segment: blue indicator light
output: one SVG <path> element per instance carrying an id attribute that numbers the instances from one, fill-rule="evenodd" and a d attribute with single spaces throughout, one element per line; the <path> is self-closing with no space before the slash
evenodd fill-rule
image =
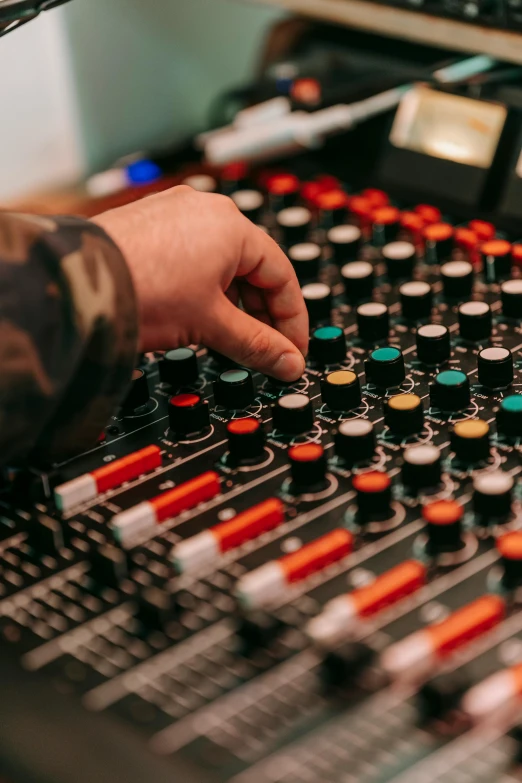
<path id="1" fill-rule="evenodd" d="M 162 175 L 162 171 L 158 165 L 152 161 L 148 160 L 139 160 L 128 165 L 126 169 L 127 178 L 131 184 L 138 185 L 144 185 L 153 183 L 160 179 Z"/>

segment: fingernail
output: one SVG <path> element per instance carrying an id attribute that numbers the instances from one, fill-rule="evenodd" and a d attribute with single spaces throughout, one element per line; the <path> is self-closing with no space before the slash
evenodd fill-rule
<path id="1" fill-rule="evenodd" d="M 305 363 L 303 357 L 297 353 L 287 352 L 282 354 L 274 365 L 271 373 L 277 378 L 284 381 L 294 381 L 301 377 L 305 368 Z"/>

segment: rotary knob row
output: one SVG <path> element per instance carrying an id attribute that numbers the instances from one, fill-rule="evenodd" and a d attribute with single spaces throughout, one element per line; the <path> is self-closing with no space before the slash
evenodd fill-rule
<path id="1" fill-rule="evenodd" d="M 180 438 L 193 436 L 208 430 L 210 423 L 208 403 L 195 393 L 181 393 L 169 400 L 169 421 L 171 430 Z M 490 452 L 490 429 L 487 423 L 479 418 L 455 423 L 451 433 L 451 447 L 460 461 L 471 464 L 487 460 Z M 287 435 L 299 435 L 310 431 L 314 424 L 314 413 L 311 399 L 305 394 L 287 394 L 279 398 L 273 407 L 274 428 Z M 375 450 L 375 439 L 371 424 L 362 418 L 340 423 L 335 436 L 336 452 L 342 459 L 350 463 L 368 460 Z M 397 394 L 384 401 L 385 424 L 395 436 L 403 437 L 422 431 L 424 421 L 422 401 L 416 394 Z M 354 410 L 361 403 L 361 393 L 358 378 L 352 371 L 341 370 L 328 374 L 321 382 L 323 400 L 331 410 Z M 231 420 L 227 425 L 230 452 L 234 460 L 256 459 L 263 455 L 264 433 L 256 418 Z M 431 405 L 446 411 L 463 410 L 469 403 L 469 383 L 467 377 L 459 371 L 450 370 L 438 375 L 431 389 Z M 510 395 L 502 400 L 497 412 L 497 429 L 500 434 L 510 439 L 522 437 L 522 395 Z M 410 472 L 416 472 L 413 465 Z"/>
<path id="2" fill-rule="evenodd" d="M 345 284 L 346 299 L 351 304 L 362 303 L 357 309 L 357 320 L 360 339 L 369 342 L 375 342 L 386 339 L 389 329 L 389 315 L 386 305 L 376 302 L 363 301 L 371 299 L 374 282 L 372 265 L 365 261 L 357 261 L 344 266 L 340 272 Z M 432 309 L 433 296 L 431 286 L 426 281 L 407 281 L 400 286 L 399 292 L 403 317 L 409 321 L 419 321 L 429 319 Z M 327 284 L 320 282 L 312 282 L 302 285 L 302 292 L 307 308 L 310 320 L 313 325 L 330 322 L 332 306 L 332 290 Z"/>
<path id="3" fill-rule="evenodd" d="M 357 308 L 356 315 L 359 338 L 366 342 L 373 343 L 386 340 L 389 332 L 389 312 L 385 304 L 366 300 L 371 298 L 373 286 L 373 273 L 371 265 L 364 260 L 345 265 L 342 270 L 345 286 L 347 301 L 352 305 L 362 301 Z M 458 311 L 459 332 L 462 339 L 473 342 L 483 342 L 489 339 L 492 329 L 492 313 L 487 303 L 480 301 L 465 301 L 460 304 Z M 430 320 L 434 298 L 431 287 L 426 281 L 411 280 L 402 284 L 399 289 L 402 316 L 405 320 L 415 322 Z M 302 291 L 312 325 L 330 323 L 332 306 L 332 290 L 326 283 L 318 282 L 303 284 Z M 504 315 L 509 318 L 522 318 L 522 280 L 508 280 L 503 285 L 501 292 Z"/>
<path id="4" fill-rule="evenodd" d="M 509 349 L 502 347 L 488 347 L 479 351 L 477 359 L 478 379 L 481 384 L 489 389 L 500 389 L 505 388 L 513 382 L 513 357 Z M 449 360 L 451 351 L 449 330 L 441 324 L 427 324 L 418 328 L 416 336 L 417 344 L 417 356 L 420 361 L 431 366 L 442 364 Z"/>
<path id="5" fill-rule="evenodd" d="M 209 409 L 208 402 L 195 393 L 182 393 L 171 398 L 169 402 L 169 424 L 172 431 L 179 437 L 189 437 L 204 433 L 210 427 Z M 260 421 L 252 417 L 233 419 L 227 423 L 228 449 L 232 463 L 240 463 L 258 460 L 264 456 L 265 435 L 263 427 Z"/>
<path id="6" fill-rule="evenodd" d="M 477 474 L 473 481 L 473 507 L 476 525 L 483 526 L 506 522 L 512 511 L 514 480 L 512 476 L 503 471 L 490 471 Z M 437 487 L 441 481 L 441 457 L 439 449 L 432 444 L 419 444 L 404 450 L 402 473 L 402 483 L 415 494 L 423 490 Z M 430 506 L 426 514 L 428 518 L 428 531 L 430 538 L 431 550 L 436 552 L 451 551 L 460 548 L 462 543 L 461 510 L 453 505 L 454 501 L 450 501 L 452 505 Z"/>
<path id="7" fill-rule="evenodd" d="M 430 389 L 430 405 L 443 411 L 457 411 L 465 409 L 470 403 L 469 379 L 460 370 L 448 370 L 438 374 Z M 351 370 L 339 370 L 327 374 L 321 381 L 322 401 L 333 411 L 353 410 L 361 404 L 361 392 L 358 377 Z M 216 403 L 230 410 L 247 408 L 254 401 L 255 391 L 251 373 L 241 368 L 223 371 L 214 385 Z M 208 405 L 195 393 L 186 393 L 170 398 L 169 415 L 173 431 L 184 436 L 209 427 Z M 392 345 L 372 351 L 365 364 L 367 380 L 379 388 L 391 388 L 399 386 L 405 378 L 404 360 L 401 351 Z M 489 389 L 506 388 L 513 380 L 513 359 L 509 350 L 501 347 L 484 348 L 478 355 L 478 378 L 480 383 Z M 415 395 L 402 395 L 386 402 L 387 425 L 395 432 L 407 434 L 421 429 L 422 406 L 413 403 Z M 345 357 L 345 339 L 343 330 L 338 327 L 324 327 L 315 331 L 311 345 L 311 355 L 328 364 L 340 363 Z M 446 350 L 448 336 L 446 328 L 439 325 L 425 325 L 418 332 L 418 352 L 423 339 L 427 344 L 426 353 L 434 353 L 433 344 Z M 301 417 L 300 408 L 309 409 L 302 403 L 303 395 L 284 395 L 295 398 L 295 412 L 289 419 Z M 308 426 L 296 425 L 301 433 L 313 425 L 313 417 L 306 413 Z M 501 408 L 500 418 L 511 415 L 509 409 Z M 144 372 L 139 370 L 139 380 L 146 379 Z M 289 406 L 292 400 L 286 399 L 282 406 Z M 441 349 L 437 358 L 443 358 Z"/>
<path id="8" fill-rule="evenodd" d="M 463 302 L 471 297 L 474 281 L 474 271 L 472 265 L 466 261 L 451 261 L 441 266 L 440 271 L 444 297 L 448 300 L 458 302 Z M 522 319 L 522 279 L 509 279 L 509 275 L 501 275 L 497 279 L 502 280 L 500 290 L 503 315 L 508 318 Z"/>
<path id="9" fill-rule="evenodd" d="M 365 363 L 367 380 L 379 388 L 391 388 L 401 385 L 406 375 L 403 356 L 400 350 L 392 345 L 373 350 Z M 477 359 L 478 381 L 489 390 L 507 388 L 513 380 L 513 358 L 509 349 L 501 347 L 490 347 L 480 350 Z M 444 410 L 461 410 L 468 406 L 470 401 L 469 380 L 459 371 L 450 370 L 439 374 L 432 389 L 433 405 Z M 323 401 L 333 410 L 349 410 L 360 405 L 360 393 L 354 373 L 343 372 L 329 374 L 322 382 Z M 324 327 L 315 331 L 311 343 L 311 355 L 318 365 L 340 363 L 345 357 L 345 343 L 343 331 L 337 327 Z M 417 331 L 417 351 L 419 358 L 429 360 L 430 364 L 441 363 L 449 358 L 449 332 L 445 326 L 429 323 Z"/>
<path id="10" fill-rule="evenodd" d="M 335 452 L 342 461 L 350 465 L 371 460 L 375 450 L 375 435 L 371 422 L 364 419 L 355 419 L 341 422 L 334 435 Z M 303 434 L 312 430 L 314 423 L 314 413 L 311 400 L 307 395 L 299 393 L 282 395 L 272 407 L 273 428 L 277 431 L 288 436 L 294 436 Z M 357 376 L 350 372 L 341 371 L 347 378 L 335 379 L 332 387 L 340 385 L 337 381 L 341 380 L 351 387 L 343 391 L 349 394 L 360 393 L 357 381 Z M 228 427 L 238 427 L 243 426 L 236 423 L 230 422 Z M 334 390 L 334 394 L 339 392 Z"/>
<path id="11" fill-rule="evenodd" d="M 492 330 L 492 313 L 488 303 L 481 301 L 465 301 L 460 304 L 458 311 L 459 334 L 462 339 L 471 342 L 484 343 L 490 338 Z M 389 333 L 389 310 L 383 302 L 367 301 L 359 305 L 356 310 L 356 318 L 359 338 L 366 343 L 378 343 L 386 340 Z M 399 287 L 402 316 L 406 320 L 412 322 L 429 321 L 432 312 L 433 298 L 431 286 L 426 281 L 408 281 Z M 302 291 L 312 325 L 331 323 L 332 293 L 328 284 L 315 282 L 303 286 Z M 509 280 L 502 291 L 503 313 L 508 318 L 522 318 L 522 281 Z M 370 298 L 371 292 L 368 288 L 363 295 L 350 301 L 351 304 L 362 299 Z M 368 262 L 354 262 L 354 273 Z M 429 339 L 438 335 L 430 335 L 429 330 L 420 332 Z M 442 355 L 446 358 L 449 354 L 446 347 Z M 449 335 L 445 340 L 447 346 L 449 342 Z"/>

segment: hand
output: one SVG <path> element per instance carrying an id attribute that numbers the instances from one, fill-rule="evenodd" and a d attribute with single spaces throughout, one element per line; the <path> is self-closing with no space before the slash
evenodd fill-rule
<path id="1" fill-rule="evenodd" d="M 131 272 L 139 304 L 141 351 L 156 350 L 201 343 L 224 354 L 240 364 L 287 381 L 295 380 L 303 374 L 308 343 L 308 316 L 296 276 L 288 259 L 271 238 L 242 215 L 230 199 L 219 195 L 199 193 L 186 186 L 181 186 L 100 215 L 93 220 L 104 228 L 124 253 Z"/>

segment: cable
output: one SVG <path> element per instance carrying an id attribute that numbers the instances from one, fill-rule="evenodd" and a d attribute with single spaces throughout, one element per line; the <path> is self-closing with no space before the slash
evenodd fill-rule
<path id="1" fill-rule="evenodd" d="M 30 21 L 35 18 L 38 14 L 21 19 L 12 21 L 8 23 L 6 27 L 0 28 L 0 38 L 6 35 L 11 32 L 13 32 L 23 26 Z"/>
<path id="2" fill-rule="evenodd" d="M 415 84 L 411 82 L 351 104 L 339 104 L 311 113 L 300 111 L 284 111 L 278 116 L 264 116 L 263 103 L 249 110 L 256 119 L 255 123 L 242 126 L 237 123 L 202 136 L 197 140 L 204 150 L 207 161 L 215 165 L 222 165 L 237 159 L 248 161 L 267 159 L 275 155 L 288 154 L 307 148 L 316 148 L 322 145 L 327 136 L 347 130 L 398 105 L 405 93 L 414 88 Z M 477 75 L 493 69 L 498 62 L 487 56 L 478 55 L 438 69 L 430 76 L 433 81 L 444 84 L 466 81 Z"/>

